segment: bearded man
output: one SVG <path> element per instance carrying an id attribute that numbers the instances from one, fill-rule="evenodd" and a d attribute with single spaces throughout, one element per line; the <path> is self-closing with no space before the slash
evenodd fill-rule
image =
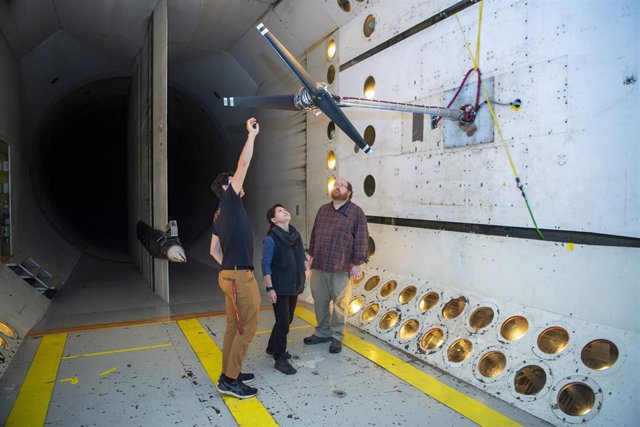
<path id="1" fill-rule="evenodd" d="M 311 258 L 311 289 L 317 322 L 315 333 L 303 339 L 305 344 L 311 345 L 330 341 L 329 353 L 341 353 L 348 304 L 351 297 L 350 278 L 357 280 L 363 276 L 363 266 L 367 261 L 368 231 L 366 217 L 362 209 L 350 200 L 353 194 L 352 185 L 342 177 L 335 181 L 331 194 L 332 202 L 322 205 L 317 212 L 309 243 L 308 252 Z M 330 304 L 333 300 L 333 310 L 330 310 Z"/>

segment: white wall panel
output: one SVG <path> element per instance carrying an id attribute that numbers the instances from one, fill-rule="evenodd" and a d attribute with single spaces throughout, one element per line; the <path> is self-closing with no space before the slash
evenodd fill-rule
<path id="1" fill-rule="evenodd" d="M 364 296 L 364 307 L 377 302 L 381 310 L 372 322 L 363 321 L 360 313 L 349 318 L 351 323 L 446 371 L 552 423 L 560 420 L 551 408 L 555 404 L 559 386 L 574 380 L 596 385 L 597 399 L 606 399 L 606 404 L 592 411 L 587 420 L 593 419 L 594 425 L 627 425 L 638 416 L 638 409 L 623 396 L 637 392 L 637 385 L 628 379 L 637 376 L 638 356 L 634 350 L 640 329 L 640 315 L 633 306 L 625 305 L 624 301 L 640 301 L 640 279 L 639 249 L 560 244 L 530 240 L 370 224 L 370 232 L 376 243 L 376 252 L 368 266 L 365 279 L 353 288 L 353 297 Z M 610 369 L 599 371 L 587 368 L 581 359 L 582 348 L 590 341 L 603 338 L 614 342 L 619 351 L 618 361 Z M 547 374 L 546 386 L 536 395 L 524 396 L 513 391 L 513 378 L 517 370 L 530 363 L 544 367 Z M 563 326 L 570 334 L 567 348 L 559 354 L 544 354 L 537 346 L 538 335 L 549 326 Z M 507 370 L 497 378 L 488 380 L 477 372 L 478 357 L 491 349 L 502 350 L 507 357 Z M 516 341 L 505 340 L 500 334 L 500 325 L 514 314 L 524 316 L 529 322 L 527 335 Z M 458 338 L 470 339 L 474 347 L 470 358 L 461 363 L 451 363 L 446 356 L 446 349 Z M 441 327 L 445 333 L 443 348 L 431 352 L 419 349 L 420 336 L 433 327 Z M 480 306 L 493 307 L 495 316 L 490 326 L 478 332 L 469 326 L 469 316 Z M 467 300 L 464 310 L 456 319 L 443 318 L 442 309 L 447 301 L 462 296 Z M 420 322 L 419 334 L 409 340 L 402 340 L 398 334 L 401 323 L 412 317 Z M 434 309 L 421 314 L 418 308 L 419 299 L 430 291 L 438 292 L 440 299 Z M 398 311 L 400 319 L 396 326 L 387 331 L 377 325 L 386 311 Z M 398 302 L 399 293 L 409 284 L 418 287 L 416 297 L 404 306 Z M 397 280 L 398 288 L 392 295 L 382 297 L 379 290 L 388 280 Z M 364 289 L 365 282 L 374 275 L 380 276 L 380 285 L 371 292 Z M 581 421 L 581 417 L 565 417 L 572 423 Z"/>
<path id="2" fill-rule="evenodd" d="M 404 0 L 400 2 L 394 1 L 384 1 L 372 2 L 367 9 L 353 9 L 353 13 L 358 15 L 341 27 L 341 32 L 344 42 L 340 53 L 342 63 L 348 62 L 359 55 L 413 26 L 451 5 L 443 0 Z M 376 17 L 376 30 L 369 38 L 365 37 L 362 31 L 365 20 L 370 13 Z"/>
<path id="3" fill-rule="evenodd" d="M 406 275 L 414 274 L 443 288 L 453 287 L 463 292 L 467 291 L 504 301 L 606 325 L 610 327 L 640 333 L 640 313 L 630 307 L 624 307 L 622 301 L 640 301 L 640 250 L 636 248 L 623 248 L 586 245 L 572 245 L 523 239 L 370 224 L 370 231 L 376 243 L 376 253 L 370 266 L 386 269 L 391 272 Z"/>
<path id="4" fill-rule="evenodd" d="M 633 208 L 640 208 L 640 172 L 632 165 L 640 156 L 638 145 L 630 143 L 640 137 L 640 127 L 630 115 L 634 108 L 629 102 L 637 97 L 638 84 L 629 82 L 638 63 L 637 50 L 629 49 L 633 24 L 638 21 L 638 12 L 620 1 L 614 11 L 615 24 L 596 19 L 596 11 L 604 9 L 589 1 L 584 8 L 558 11 L 567 19 L 564 23 L 556 21 L 554 3 L 498 1 L 486 3 L 484 11 L 480 66 L 485 81 L 494 78 L 495 99 L 501 102 L 523 101 L 520 111 L 501 105 L 494 106 L 502 132 L 541 228 L 640 236 L 640 216 L 632 213 Z M 372 124 L 379 134 L 370 163 L 348 150 L 343 150 L 350 169 L 370 170 L 380 190 L 380 203 L 369 203 L 373 211 L 385 211 L 403 217 L 531 227 L 533 223 L 518 189 L 505 151 L 494 129 L 494 141 L 480 148 L 442 149 L 440 129 L 430 130 L 428 118 L 425 122 L 424 141 L 413 142 L 409 137 L 412 123 L 410 115 L 351 110 L 346 112 L 360 132 Z M 352 66 L 339 74 L 340 95 L 361 96 L 365 79 L 370 75 L 376 79 L 376 99 L 445 105 L 471 64 L 458 25 L 452 17 Z M 341 28 L 341 64 L 351 52 L 363 53 L 360 15 Z M 459 13 L 465 34 L 474 52 L 477 29 L 477 5 Z M 401 194 L 385 189 L 412 166 L 418 174 L 405 177 L 404 185 L 427 193 Z M 426 151 L 441 164 L 419 156 L 412 163 L 399 154 L 409 155 L 413 151 Z M 394 29 L 379 24 L 375 31 L 386 40 L 394 35 Z M 412 14 L 411 2 L 400 2 L 393 14 Z M 457 198 L 456 185 L 468 188 L 466 197 Z M 588 33 L 586 39 L 570 38 L 570 31 Z M 492 121 L 478 116 L 478 126 L 493 126 Z M 384 15 L 382 5 L 371 9 Z M 480 113 L 488 117 L 488 108 L 484 105 Z M 473 86 L 476 78 L 473 74 L 468 82 Z M 595 95 L 593 86 L 601 87 Z M 367 175 L 361 172 L 356 181 Z"/>
<path id="5" fill-rule="evenodd" d="M 291 33 L 294 34 L 300 46 L 306 49 L 312 46 L 320 40 L 324 39 L 329 34 L 336 30 L 339 24 L 350 18 L 347 14 L 331 13 L 339 7 L 335 4 L 311 0 L 295 0 L 289 1 L 278 2 L 273 13 L 278 16 Z"/>

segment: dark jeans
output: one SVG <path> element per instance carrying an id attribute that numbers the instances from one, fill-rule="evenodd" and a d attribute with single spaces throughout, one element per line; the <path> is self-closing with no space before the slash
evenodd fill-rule
<path id="1" fill-rule="evenodd" d="M 287 335 L 289 331 L 289 326 L 293 319 L 298 296 L 277 295 L 277 300 L 275 304 L 272 304 L 275 316 L 275 323 L 270 336 L 267 348 L 267 352 L 273 355 L 276 360 L 286 352 L 287 346 Z"/>

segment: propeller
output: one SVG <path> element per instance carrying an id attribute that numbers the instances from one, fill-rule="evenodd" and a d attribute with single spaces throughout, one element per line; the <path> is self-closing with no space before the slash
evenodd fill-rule
<path id="1" fill-rule="evenodd" d="M 294 110 L 321 111 L 328 117 L 366 154 L 370 154 L 372 150 L 341 109 L 343 107 L 354 107 L 380 109 L 432 115 L 462 122 L 465 113 L 459 109 L 450 109 L 446 108 L 359 98 L 343 97 L 331 94 L 327 89 L 326 83 L 317 82 L 273 34 L 261 23 L 256 27 L 260 33 L 268 42 L 304 86 L 296 94 L 292 95 L 229 97 L 223 98 L 224 106 L 237 107 L 271 108 L 286 110 Z"/>

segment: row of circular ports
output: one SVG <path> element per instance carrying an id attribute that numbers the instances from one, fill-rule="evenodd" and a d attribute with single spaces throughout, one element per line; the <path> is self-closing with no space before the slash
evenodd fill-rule
<path id="1" fill-rule="evenodd" d="M 557 396 L 557 406 L 565 414 L 572 416 L 584 416 L 595 406 L 596 395 L 590 386 L 582 382 L 571 382 L 561 388 Z M 581 359 L 586 366 L 595 370 L 604 370 L 612 367 L 618 357 L 618 350 L 613 342 L 603 339 L 590 341 L 582 348 Z M 518 394 L 530 396 L 538 394 L 546 385 L 547 377 L 545 370 L 539 366 L 532 364 L 523 367 L 516 372 L 513 382 L 514 390 Z M 498 350 L 492 350 L 483 354 L 478 360 L 477 371 L 482 377 L 492 379 L 499 377 L 507 368 L 507 359 L 504 353 Z M 542 352 L 551 354 L 559 352 L 566 347 L 570 336 L 564 328 L 555 326 L 546 329 L 538 336 L 537 343 Z M 470 357 L 473 351 L 473 343 L 468 338 L 459 338 L 448 347 L 446 356 L 448 361 L 454 364 L 461 364 Z M 418 347 L 423 352 L 436 352 L 444 345 L 445 333 L 441 327 L 431 327 L 419 339 Z M 398 336 L 401 340 L 409 340 L 416 336 L 420 329 L 420 322 L 416 319 L 409 319 L 400 326 Z M 401 315 L 396 311 L 389 311 L 381 317 L 378 325 L 382 331 L 392 330 L 398 323 Z M 379 307 L 377 303 L 372 303 L 363 311 L 362 318 L 367 323 L 377 316 Z M 513 322 L 515 318 L 510 318 L 504 323 Z M 512 329 L 503 325 L 502 329 Z"/>
<path id="2" fill-rule="evenodd" d="M 619 351 L 614 343 L 605 339 L 596 339 L 585 345 L 581 352 L 581 361 L 589 368 L 595 370 L 605 370 L 611 368 L 618 359 Z M 559 326 L 551 326 L 541 332 L 536 341 L 538 347 L 544 354 L 558 354 L 567 347 L 570 337 L 566 329 Z M 420 338 L 419 345 L 423 351 L 431 351 L 439 349 L 444 341 L 444 331 L 438 327 L 434 327 L 427 330 Z M 463 338 L 453 343 L 450 347 L 448 353 L 450 362 L 459 363 L 466 359 L 471 352 L 471 342 Z M 521 329 L 524 322 L 528 325 L 527 320 L 521 316 L 513 316 L 504 321 L 500 329 L 502 337 L 508 340 L 512 340 L 514 336 L 523 337 L 522 333 L 512 334 L 513 329 Z M 398 336 L 401 340 L 406 341 L 415 337 L 420 329 L 420 322 L 416 319 L 409 319 L 400 326 Z M 397 325 L 401 315 L 394 309 L 383 314 L 377 324 L 381 331 L 389 331 Z M 364 323 L 369 323 L 377 316 L 380 306 L 376 303 L 372 303 L 362 312 L 361 319 Z M 469 324 L 473 325 L 478 323 L 473 320 L 474 314 L 480 312 L 483 317 L 488 317 L 485 312 L 494 310 L 489 307 L 480 307 L 471 315 Z M 349 314 L 354 315 L 359 310 L 353 311 L 354 303 L 359 306 L 364 298 L 356 296 L 349 306 Z"/>
<path id="3" fill-rule="evenodd" d="M 619 352 L 617 347 L 613 342 L 606 340 L 595 340 L 593 344 L 587 344 L 583 350 L 583 361 L 587 367 L 596 370 L 602 370 L 610 368 L 616 362 Z M 570 336 L 565 328 L 558 326 L 552 326 L 540 333 L 537 339 L 538 348 L 545 354 L 559 354 L 568 346 Z M 524 316 L 516 315 L 505 320 L 500 327 L 500 336 L 507 341 L 516 341 L 522 338 L 529 332 L 529 322 Z M 475 309 L 469 317 L 468 322 L 469 327 L 476 331 L 480 331 L 490 326 L 495 316 L 494 308 L 487 306 L 482 306 Z M 467 299 L 463 297 L 449 299 L 443 306 L 441 312 L 443 318 L 449 320 L 457 318 L 464 310 L 467 304 Z M 440 294 L 431 290 L 421 297 L 418 303 L 419 314 L 424 314 L 435 307 L 440 301 Z M 419 329 L 419 322 L 415 319 L 410 319 L 401 326 L 399 337 L 403 340 L 411 339 Z M 392 310 L 383 315 L 378 326 L 383 331 L 393 328 L 399 320 L 399 312 Z M 414 299 L 417 294 L 417 287 L 413 285 L 408 285 L 399 293 L 398 302 L 402 305 L 407 304 Z M 380 307 L 378 303 L 371 303 L 362 311 L 361 320 L 365 323 L 371 322 L 378 314 Z M 365 296 L 357 296 L 350 301 L 348 309 L 348 315 L 353 316 L 361 310 L 365 302 Z M 383 298 L 387 298 L 395 292 L 398 286 L 397 280 L 389 280 L 380 288 L 379 295 Z M 370 292 L 377 288 L 380 282 L 380 277 L 376 275 L 368 279 L 364 286 L 364 291 Z M 356 287 L 363 279 L 351 284 Z"/>
<path id="4" fill-rule="evenodd" d="M 7 323 L 0 321 L 0 334 L 2 334 L 10 338 L 15 338 L 18 336 L 17 335 L 14 329 L 7 324 Z M 8 344 L 5 338 L 1 335 L 0 336 L 0 348 L 7 348 Z"/>

